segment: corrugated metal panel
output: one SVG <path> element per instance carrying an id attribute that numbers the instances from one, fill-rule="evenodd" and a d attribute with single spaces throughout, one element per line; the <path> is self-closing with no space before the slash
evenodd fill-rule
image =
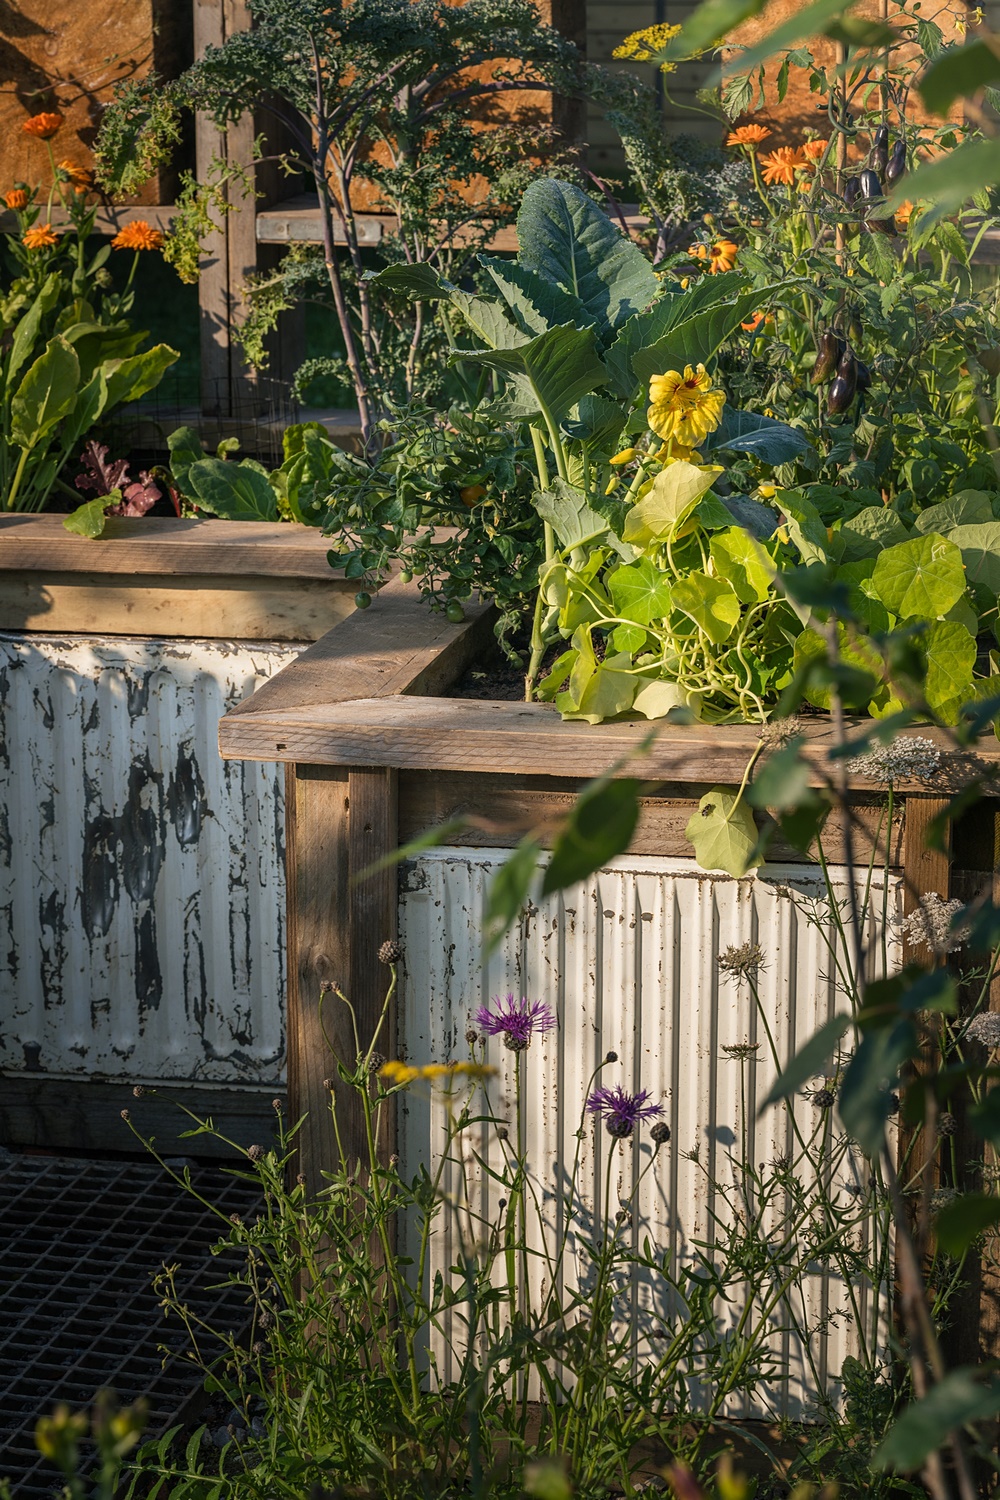
<path id="1" fill-rule="evenodd" d="M 76 636 L 61 638 L 0 633 L 0 1067 L 62 1076 L 268 1082 L 279 1079 L 283 1061 L 284 930 L 283 775 L 275 765 L 221 761 L 216 744 L 219 718 L 298 654 L 293 645 Z"/>
<path id="2" fill-rule="evenodd" d="M 578 1138 L 583 1103 L 598 1064 L 610 1049 L 620 1060 L 602 1071 L 601 1082 L 648 1089 L 664 1105 L 673 1138 L 639 1188 L 636 1236 L 648 1232 L 678 1267 L 690 1259 L 694 1241 L 718 1242 L 732 1216 L 725 1198 L 706 1185 L 713 1179 L 740 1195 L 740 1166 L 731 1156 L 747 1124 L 752 1162 L 769 1162 L 793 1147 L 788 1113 L 756 1110 L 776 1076 L 763 1020 L 782 1064 L 834 1011 L 836 936 L 815 869 L 771 866 L 742 881 L 710 876 L 682 859 L 622 858 L 573 891 L 533 909 L 483 971 L 479 946 L 486 888 L 502 857 L 494 850 L 441 850 L 403 866 L 399 930 L 407 953 L 400 1041 L 408 1060 L 420 1062 L 467 1055 L 464 1035 L 475 1007 L 506 991 L 548 1001 L 558 1016 L 558 1030 L 534 1041 L 524 1057 L 525 1098 L 530 1101 L 527 1152 L 540 1196 L 555 1204 L 554 1183 L 566 1181 L 578 1148 L 587 1209 L 600 1214 L 603 1187 L 591 1128 Z M 854 1298 L 863 1323 L 881 1343 L 885 1305 L 818 1269 L 802 1283 L 800 1310 L 815 1334 L 803 1344 L 780 1332 L 771 1341 L 789 1378 L 753 1402 L 730 1401 L 722 1414 L 732 1417 L 806 1416 L 817 1385 L 835 1395 L 843 1359 L 858 1350 L 857 1317 L 837 1315 Z M 400 1129 L 401 1170 L 409 1180 L 445 1127 L 443 1106 L 412 1090 L 406 1095 Z M 759 980 L 760 1014 L 748 990 L 718 971 L 717 955 L 749 941 L 759 942 L 767 957 Z M 641 1282 L 632 1288 L 630 1310 L 638 1359 L 647 1354 L 659 1291 Z M 445 1274 L 460 1259 L 455 1215 L 440 1218 L 428 1275 Z M 467 1173 L 475 1210 L 496 1222 L 502 1189 L 469 1159 Z M 493 1087 L 500 1109 L 513 1107 L 513 1054 L 493 1042 L 488 1059 L 502 1071 Z M 875 872 L 868 928 L 874 939 L 883 898 L 895 912 L 900 884 Z M 496 1170 L 502 1166 L 502 1146 L 484 1129 L 473 1144 Z M 648 1133 L 639 1147 L 619 1159 L 637 1173 L 649 1162 Z M 723 1049 L 746 1042 L 762 1044 L 751 1062 L 742 1064 Z M 432 1351 L 441 1374 L 448 1376 L 451 1356 L 443 1340 Z M 587 1274 L 583 1252 L 565 1279 Z M 840 897 L 847 897 L 845 873 L 832 871 Z M 633 1184 L 618 1177 L 611 1192 L 628 1195 Z M 445 1191 L 458 1195 L 461 1184 L 445 1175 Z M 768 1232 L 778 1231 L 781 1205 L 776 1206 Z M 733 1325 L 743 1310 L 737 1298 L 732 1307 Z M 607 1137 L 597 1153 L 606 1162 Z"/>

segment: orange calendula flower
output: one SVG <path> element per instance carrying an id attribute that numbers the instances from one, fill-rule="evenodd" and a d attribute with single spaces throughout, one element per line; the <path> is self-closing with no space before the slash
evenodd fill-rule
<path id="1" fill-rule="evenodd" d="M 702 363 L 695 368 L 689 365 L 682 372 L 672 371 L 651 377 L 649 389 L 650 405 L 647 412 L 647 420 L 652 431 L 665 440 L 673 440 L 687 447 L 696 447 L 720 424 L 725 398 L 724 392 L 712 388 L 712 380 Z"/>
<path id="2" fill-rule="evenodd" d="M 757 146 L 773 134 L 768 127 L 758 124 L 748 124 L 738 127 L 729 134 L 725 144 L 729 146 Z"/>
<path id="3" fill-rule="evenodd" d="M 92 182 L 91 173 L 85 168 L 69 159 L 65 159 L 58 162 L 58 168 L 65 176 L 69 183 L 78 188 L 85 189 L 90 187 Z"/>
<path id="4" fill-rule="evenodd" d="M 16 188 L 8 191 L 4 197 L 4 202 L 9 209 L 17 211 L 22 210 L 28 206 L 28 193 L 23 188 Z"/>
<path id="5" fill-rule="evenodd" d="M 817 139 L 805 142 L 800 148 L 803 156 L 810 162 L 815 162 L 820 160 L 826 152 L 829 144 L 828 140 Z"/>
<path id="6" fill-rule="evenodd" d="M 763 326 L 775 323 L 773 315 L 758 312 L 748 321 L 742 323 L 741 327 L 744 331 L 755 333 Z"/>
<path id="7" fill-rule="evenodd" d="M 58 112 L 42 112 L 30 117 L 22 123 L 22 131 L 41 140 L 47 140 L 56 135 L 64 122 L 64 117 Z"/>
<path id="8" fill-rule="evenodd" d="M 897 225 L 905 227 L 909 224 L 911 218 L 915 210 L 915 206 L 910 200 L 906 200 L 895 210 L 895 218 Z"/>
<path id="9" fill-rule="evenodd" d="M 146 221 L 141 219 L 137 219 L 123 227 L 111 242 L 114 249 L 129 249 L 137 251 L 153 251 L 161 249 L 163 244 L 163 235 Z"/>
<path id="10" fill-rule="evenodd" d="M 57 237 L 50 224 L 46 224 L 34 226 L 26 231 L 22 238 L 24 245 L 31 251 L 54 247 L 57 243 Z"/>
<path id="11" fill-rule="evenodd" d="M 764 182 L 770 185 L 781 184 L 790 186 L 794 184 L 796 171 L 804 168 L 808 164 L 800 148 L 785 146 L 777 148 L 767 156 L 761 158 Z"/>

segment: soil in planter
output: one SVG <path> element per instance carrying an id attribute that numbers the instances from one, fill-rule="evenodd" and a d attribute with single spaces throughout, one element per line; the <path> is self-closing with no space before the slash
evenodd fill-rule
<path id="1" fill-rule="evenodd" d="M 498 647 L 493 646 L 448 689 L 447 696 L 466 699 L 504 701 L 524 701 L 524 666 L 511 661 Z M 559 642 L 550 649 L 542 665 L 539 680 L 547 676 L 552 664 L 565 648 L 565 642 Z M 528 632 L 514 638 L 514 646 L 526 663 L 530 651 Z M 604 643 L 596 636 L 594 642 L 595 655 L 602 660 L 604 653 Z"/>

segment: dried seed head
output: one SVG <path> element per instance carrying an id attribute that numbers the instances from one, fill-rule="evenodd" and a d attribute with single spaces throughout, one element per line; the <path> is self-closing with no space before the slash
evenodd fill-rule
<path id="1" fill-rule="evenodd" d="M 470 1027 L 465 1031 L 465 1040 L 470 1047 L 476 1046 L 480 1039 L 480 1035 L 474 1028 Z"/>
<path id="2" fill-rule="evenodd" d="M 252 1144 L 247 1150 L 247 1155 L 250 1161 L 255 1163 L 261 1161 L 265 1154 L 264 1150 L 259 1144 Z"/>
<path id="3" fill-rule="evenodd" d="M 658 1121 L 651 1127 L 650 1134 L 651 1138 L 657 1146 L 664 1144 L 670 1140 L 671 1136 L 671 1131 L 669 1126 L 666 1122 Z"/>
<path id="4" fill-rule="evenodd" d="M 296 1177 L 296 1181 L 298 1185 L 305 1186 L 306 1182 L 305 1174 L 299 1173 Z"/>
<path id="5" fill-rule="evenodd" d="M 759 970 L 764 967 L 764 953 L 759 943 L 748 941 L 741 945 L 728 947 L 717 959 L 719 969 L 722 973 L 730 975 L 739 983 L 756 980 Z"/>
<path id="6" fill-rule="evenodd" d="M 948 1137 L 955 1135 L 958 1129 L 958 1121 L 955 1115 L 950 1112 L 943 1112 L 939 1118 L 938 1125 L 938 1129 L 941 1136 Z"/>
<path id="7" fill-rule="evenodd" d="M 234 1213 L 230 1215 L 230 1221 L 234 1226 L 241 1227 L 243 1222 L 239 1214 Z"/>
<path id="8" fill-rule="evenodd" d="M 283 1105 L 281 1100 L 277 1098 L 272 1100 L 272 1107 L 276 1113 L 281 1114 L 283 1109 Z"/>
<path id="9" fill-rule="evenodd" d="M 394 1168 L 398 1166 L 400 1159 L 398 1153 L 392 1153 L 389 1158 L 389 1165 Z"/>
<path id="10" fill-rule="evenodd" d="M 509 1139 L 509 1132 L 506 1127 L 500 1126 L 497 1131 L 498 1140 L 505 1141 Z"/>
<path id="11" fill-rule="evenodd" d="M 604 1059 L 605 1063 L 614 1063 L 618 1061 L 618 1055 L 614 1050 L 609 1050 L 606 1054 Z"/>
<path id="12" fill-rule="evenodd" d="M 132 1091 L 133 1097 L 137 1099 L 143 1097 L 146 1091 L 142 1085 L 135 1085 Z"/>
<path id="13" fill-rule="evenodd" d="M 378 1073 L 385 1064 L 386 1058 L 379 1052 L 376 1051 L 371 1054 L 368 1065 L 368 1071 L 371 1073 Z"/>
<path id="14" fill-rule="evenodd" d="M 332 1092 L 334 1088 L 334 1081 L 330 1078 L 325 1078 L 322 1085 L 325 1091 Z"/>
<path id="15" fill-rule="evenodd" d="M 252 1351 L 255 1356 L 259 1358 L 263 1356 L 267 1351 L 267 1345 L 261 1341 L 256 1341 L 252 1346 Z"/>
<path id="16" fill-rule="evenodd" d="M 130 1112 L 126 1109 L 122 1109 L 120 1113 L 123 1121 L 128 1122 L 130 1121 Z"/>
<path id="17" fill-rule="evenodd" d="M 322 982 L 320 988 L 320 995 L 324 996 L 336 993 L 338 986 L 335 981 L 328 980 Z"/>
<path id="18" fill-rule="evenodd" d="M 833 1090 L 825 1087 L 814 1091 L 811 1096 L 813 1102 L 817 1108 L 828 1110 L 833 1108 L 836 1102 L 836 1096 Z"/>
<path id="19" fill-rule="evenodd" d="M 387 940 L 379 947 L 378 958 L 380 962 L 386 965 L 396 965 L 403 959 L 403 948 L 396 940 Z"/>

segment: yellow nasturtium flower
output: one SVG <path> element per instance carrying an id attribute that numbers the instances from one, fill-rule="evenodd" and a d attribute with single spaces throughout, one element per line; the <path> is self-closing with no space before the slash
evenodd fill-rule
<path id="1" fill-rule="evenodd" d="M 609 462 L 613 466 L 622 466 L 632 461 L 636 455 L 636 451 L 634 447 L 627 447 L 612 457 Z"/>
<path id="2" fill-rule="evenodd" d="M 702 363 L 696 369 L 689 365 L 682 372 L 672 371 L 651 377 L 647 418 L 650 427 L 659 437 L 694 448 L 719 426 L 726 395 L 720 390 L 713 389 L 712 380 Z"/>

